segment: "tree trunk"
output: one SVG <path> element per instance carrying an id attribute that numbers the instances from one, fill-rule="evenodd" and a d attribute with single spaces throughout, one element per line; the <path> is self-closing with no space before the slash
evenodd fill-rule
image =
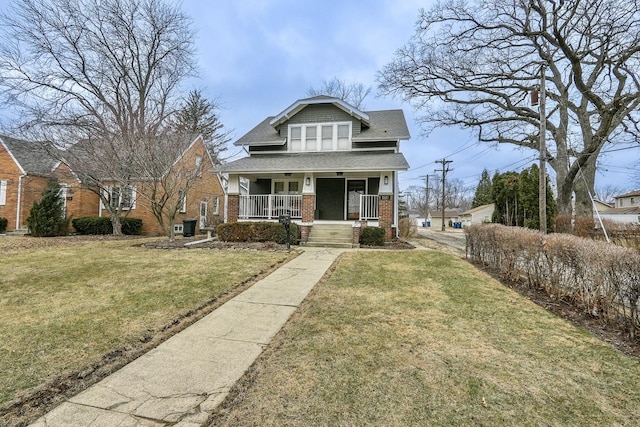
<path id="1" fill-rule="evenodd" d="M 118 212 L 113 212 L 111 215 L 111 220 L 113 231 L 113 235 L 117 236 L 121 236 L 123 235 L 122 230 L 122 226 Z"/>
<path id="2" fill-rule="evenodd" d="M 575 213 L 576 217 L 592 217 L 593 213 L 593 206 L 590 195 L 594 194 L 594 188 L 596 168 L 596 156 L 592 156 L 581 168 L 580 172 L 577 175 L 574 184 L 574 189 L 576 198 L 575 207 Z"/>

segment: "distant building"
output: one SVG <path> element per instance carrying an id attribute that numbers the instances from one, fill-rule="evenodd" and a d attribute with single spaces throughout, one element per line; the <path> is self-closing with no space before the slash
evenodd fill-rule
<path id="1" fill-rule="evenodd" d="M 615 208 L 638 207 L 640 207 L 640 190 L 637 190 L 621 195 L 615 197 Z"/>
<path id="2" fill-rule="evenodd" d="M 492 221 L 492 216 L 494 212 L 495 208 L 495 204 L 485 204 L 469 210 L 460 214 L 460 218 L 463 228 L 473 224 L 477 224 L 488 223 Z"/>

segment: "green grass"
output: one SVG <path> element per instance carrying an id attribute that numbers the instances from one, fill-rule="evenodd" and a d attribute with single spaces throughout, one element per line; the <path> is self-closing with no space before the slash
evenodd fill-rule
<path id="1" fill-rule="evenodd" d="M 135 347 L 151 339 L 164 327 L 177 318 L 223 294 L 254 275 L 285 259 L 289 254 L 270 251 L 232 251 L 200 249 L 163 250 L 147 249 L 137 246 L 142 240 L 109 241 L 88 241 L 28 239 L 18 249 L 12 248 L 18 240 L 0 239 L 0 372 L 0 405 L 13 399 L 17 394 L 38 386 L 58 375 L 85 369 L 113 350 Z"/>
<path id="2" fill-rule="evenodd" d="M 530 302 L 455 256 L 430 251 L 351 252 L 342 257 L 334 274 L 316 288 L 308 300 L 236 389 L 215 420 L 215 425 L 358 426 L 362 425 L 421 426 L 477 425 L 482 426 L 540 426 L 637 425 L 640 418 L 640 363 Z"/>

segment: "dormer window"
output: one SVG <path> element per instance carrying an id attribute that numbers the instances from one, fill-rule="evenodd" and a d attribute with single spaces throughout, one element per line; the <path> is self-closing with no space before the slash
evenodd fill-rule
<path id="1" fill-rule="evenodd" d="M 344 122 L 340 123 L 325 123 L 298 125 L 289 125 L 289 151 L 294 152 L 342 151 L 347 151 L 351 149 L 351 122 Z"/>

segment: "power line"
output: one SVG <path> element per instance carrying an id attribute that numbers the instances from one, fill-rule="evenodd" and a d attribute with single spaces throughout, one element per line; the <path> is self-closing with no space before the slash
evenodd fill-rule
<path id="1" fill-rule="evenodd" d="M 441 207 L 442 215 L 441 220 L 442 218 L 442 231 L 445 231 L 445 186 L 446 174 L 453 169 L 449 169 L 448 164 L 453 162 L 451 160 L 447 160 L 444 158 L 435 163 L 442 163 L 442 169 L 436 169 L 435 172 L 442 172 L 442 203 Z"/>

